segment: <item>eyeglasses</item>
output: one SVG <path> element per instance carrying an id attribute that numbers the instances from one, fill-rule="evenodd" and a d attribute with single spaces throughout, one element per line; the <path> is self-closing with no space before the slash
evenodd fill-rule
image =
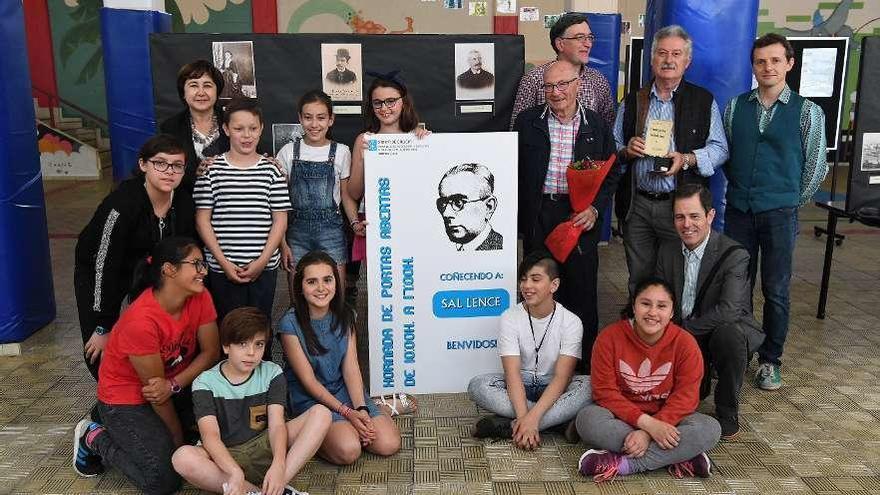
<path id="1" fill-rule="evenodd" d="M 207 273 L 209 269 L 209 265 L 205 260 L 201 259 L 195 259 L 191 260 L 184 260 L 179 263 L 184 264 L 191 264 L 195 269 L 198 273 Z"/>
<path id="2" fill-rule="evenodd" d="M 464 194 L 455 194 L 445 197 L 441 197 L 436 200 L 436 205 L 437 209 L 440 213 L 444 212 L 447 206 L 451 206 L 454 212 L 460 212 L 466 204 L 483 201 L 492 196 L 487 196 L 476 199 L 469 200 Z"/>
<path id="3" fill-rule="evenodd" d="M 398 101 L 402 99 L 402 97 L 395 97 L 393 98 L 388 98 L 383 100 L 377 99 L 371 101 L 371 104 L 374 109 L 379 110 L 384 106 L 388 107 L 389 109 L 393 107 Z"/>
<path id="4" fill-rule="evenodd" d="M 561 92 L 565 91 L 573 81 L 577 80 L 577 77 L 571 79 L 566 81 L 562 81 L 555 83 L 545 83 L 541 85 L 545 93 L 552 93 L 556 88 Z"/>
<path id="5" fill-rule="evenodd" d="M 580 43 L 589 42 L 591 44 L 595 42 L 596 38 L 595 34 L 580 34 L 570 37 L 561 37 L 562 39 L 567 40 L 574 40 Z"/>
<path id="6" fill-rule="evenodd" d="M 176 162 L 170 163 L 163 160 L 157 160 L 151 159 L 147 161 L 149 161 L 152 165 L 155 170 L 159 172 L 165 172 L 171 167 L 173 174 L 183 174 L 185 170 L 185 162 Z"/>

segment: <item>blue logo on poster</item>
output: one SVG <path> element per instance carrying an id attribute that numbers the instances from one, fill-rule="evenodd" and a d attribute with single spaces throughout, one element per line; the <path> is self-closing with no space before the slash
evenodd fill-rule
<path id="1" fill-rule="evenodd" d="M 373 139 L 372 140 L 368 140 L 368 151 L 377 151 L 377 140 Z"/>
<path id="2" fill-rule="evenodd" d="M 509 307 L 510 297 L 507 291 L 503 289 L 484 289 L 482 290 L 464 290 L 442 291 L 435 293 L 432 299 L 433 313 L 437 318 L 458 318 L 499 316 Z"/>

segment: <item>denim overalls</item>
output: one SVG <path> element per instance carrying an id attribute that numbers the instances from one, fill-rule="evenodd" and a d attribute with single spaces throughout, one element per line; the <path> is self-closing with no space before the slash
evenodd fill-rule
<path id="1" fill-rule="evenodd" d="M 293 254 L 294 263 L 311 250 L 324 250 L 339 264 L 347 263 L 347 246 L 344 235 L 342 215 L 334 199 L 334 191 L 337 182 L 335 162 L 337 142 L 331 141 L 328 159 L 323 162 L 300 160 L 301 137 L 294 141 L 293 158 L 288 185 L 292 209 L 289 213 L 288 227 L 286 237 Z"/>

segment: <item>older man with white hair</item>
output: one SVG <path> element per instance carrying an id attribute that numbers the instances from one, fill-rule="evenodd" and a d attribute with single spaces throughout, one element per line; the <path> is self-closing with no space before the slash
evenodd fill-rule
<path id="1" fill-rule="evenodd" d="M 544 74 L 541 88 L 547 103 L 533 106 L 518 115 L 514 127 L 519 137 L 519 231 L 523 236 L 525 253 L 543 248 L 546 237 L 559 224 L 570 219 L 583 229 L 576 247 L 561 266 L 561 284 L 556 298 L 560 303 L 581 318 L 584 330 L 581 372 L 589 373 L 589 362 L 598 326 L 597 308 L 598 232 L 596 225 L 600 212 L 616 189 L 620 176 L 619 167 L 616 163 L 606 177 L 592 205 L 581 211 L 573 212 L 569 197 L 566 169 L 575 161 L 605 160 L 616 151 L 614 141 L 608 126 L 599 114 L 586 108 L 578 99 L 579 84 L 578 67 L 570 62 L 559 60 L 548 66 Z"/>
<path id="2" fill-rule="evenodd" d="M 639 281 L 653 274 L 660 243 L 679 238 L 673 223 L 672 195 L 678 185 L 695 182 L 708 186 L 709 177 L 728 159 L 728 148 L 719 108 L 710 92 L 683 79 L 692 59 L 692 39 L 682 27 L 672 24 L 658 30 L 653 37 L 651 65 L 653 77 L 651 82 L 637 91 L 628 94 L 618 110 L 614 125 L 614 136 L 621 161 L 628 163 L 632 194 L 623 229 L 630 293 Z"/>

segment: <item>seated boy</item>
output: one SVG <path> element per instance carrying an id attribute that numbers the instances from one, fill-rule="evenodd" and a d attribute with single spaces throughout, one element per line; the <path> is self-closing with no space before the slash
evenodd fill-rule
<path id="1" fill-rule="evenodd" d="M 526 256 L 518 268 L 520 291 L 523 301 L 502 314 L 498 343 L 504 374 L 492 373 L 474 377 L 469 384 L 469 396 L 479 406 L 497 415 L 484 417 L 477 423 L 474 433 L 476 437 L 511 437 L 517 447 L 530 450 L 540 445 L 539 431 L 566 423 L 573 419 L 580 409 L 590 403 L 589 376 L 573 374 L 581 354 L 583 331 L 582 323 L 578 317 L 554 300 L 553 296 L 560 284 L 558 264 L 547 252 L 537 252 Z"/>
<path id="2" fill-rule="evenodd" d="M 173 454 L 172 461 L 175 470 L 190 483 L 203 490 L 227 494 L 261 493 L 265 495 L 300 494 L 287 485 L 319 448 L 330 425 L 331 419 L 330 411 L 322 405 L 316 405 L 298 417 L 285 423 L 286 381 L 281 369 L 276 363 L 262 360 L 267 341 L 271 338 L 268 318 L 257 308 L 243 307 L 231 311 L 220 326 L 220 343 L 228 358 L 198 376 L 193 383 L 193 407 L 202 441 L 201 446 L 182 446 Z"/>

